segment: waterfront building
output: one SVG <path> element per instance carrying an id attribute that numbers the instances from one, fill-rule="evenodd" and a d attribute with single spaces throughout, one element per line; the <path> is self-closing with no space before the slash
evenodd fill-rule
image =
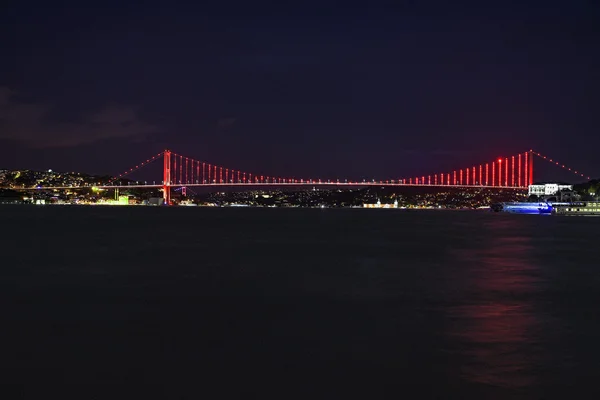
<path id="1" fill-rule="evenodd" d="M 553 196 L 560 192 L 564 190 L 573 191 L 573 185 L 567 185 L 552 183 L 547 183 L 545 184 L 539 184 L 529 185 L 528 192 L 529 196 L 533 195 L 538 196 Z"/>
<path id="2" fill-rule="evenodd" d="M 22 204 L 24 199 L 18 196 L 0 196 L 0 204 Z"/>
<path id="3" fill-rule="evenodd" d="M 363 206 L 363 208 L 398 208 L 398 202 L 396 199 L 393 204 L 381 204 L 380 200 L 378 198 L 377 203 L 373 204 L 364 203 Z"/>

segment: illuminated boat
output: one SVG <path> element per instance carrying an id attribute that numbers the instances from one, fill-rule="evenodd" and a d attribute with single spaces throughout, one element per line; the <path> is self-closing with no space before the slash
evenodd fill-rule
<path id="1" fill-rule="evenodd" d="M 600 201 L 590 201 L 592 202 L 584 201 L 585 202 L 578 201 L 580 202 L 564 203 L 559 206 L 554 208 L 554 214 L 561 215 L 568 215 L 591 216 L 600 216 Z"/>
<path id="2" fill-rule="evenodd" d="M 491 210 L 498 212 L 504 212 L 522 214 L 551 214 L 553 209 L 552 204 L 545 202 L 506 202 L 504 203 L 498 203 L 491 206 Z"/>

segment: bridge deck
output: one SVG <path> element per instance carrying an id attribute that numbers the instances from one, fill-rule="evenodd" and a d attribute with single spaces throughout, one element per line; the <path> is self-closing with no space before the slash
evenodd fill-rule
<path id="1" fill-rule="evenodd" d="M 520 190 L 527 190 L 527 187 L 505 186 L 477 185 L 443 185 L 413 184 L 370 182 L 300 182 L 298 183 L 207 183 L 185 184 L 172 184 L 168 186 L 172 188 L 187 187 L 209 187 L 213 188 L 222 187 L 283 187 L 320 186 L 343 187 L 360 187 L 379 186 L 402 187 L 420 187 L 453 188 L 505 189 Z M 6 187 L 1 189 L 20 190 L 56 190 L 79 189 L 90 189 L 94 188 L 105 189 L 162 188 L 163 185 L 153 184 L 149 185 L 146 184 L 142 185 L 101 185 L 79 186 L 38 187 Z"/>

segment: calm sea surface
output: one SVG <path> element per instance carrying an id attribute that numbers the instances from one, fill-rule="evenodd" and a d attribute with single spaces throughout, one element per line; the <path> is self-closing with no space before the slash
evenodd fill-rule
<path id="1" fill-rule="evenodd" d="M 367 398 L 598 398 L 600 381 L 600 218 L 511 215 L 476 211 L 468 212 L 387 210 L 248 209 L 40 206 L 0 206 L 0 383 L 19 385 L 23 398 L 74 390 L 87 400 L 102 395 L 113 398 L 345 398 L 351 395 Z"/>

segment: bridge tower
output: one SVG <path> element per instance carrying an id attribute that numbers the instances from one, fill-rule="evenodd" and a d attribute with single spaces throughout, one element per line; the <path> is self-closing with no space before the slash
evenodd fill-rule
<path id="1" fill-rule="evenodd" d="M 534 181 L 533 174 L 534 167 L 533 162 L 534 161 L 533 158 L 533 150 L 530 150 L 529 153 L 529 185 L 531 185 L 535 183 Z"/>
<path id="2" fill-rule="evenodd" d="M 163 174 L 163 197 L 165 205 L 171 205 L 171 150 L 165 150 L 163 154 L 164 163 Z"/>

